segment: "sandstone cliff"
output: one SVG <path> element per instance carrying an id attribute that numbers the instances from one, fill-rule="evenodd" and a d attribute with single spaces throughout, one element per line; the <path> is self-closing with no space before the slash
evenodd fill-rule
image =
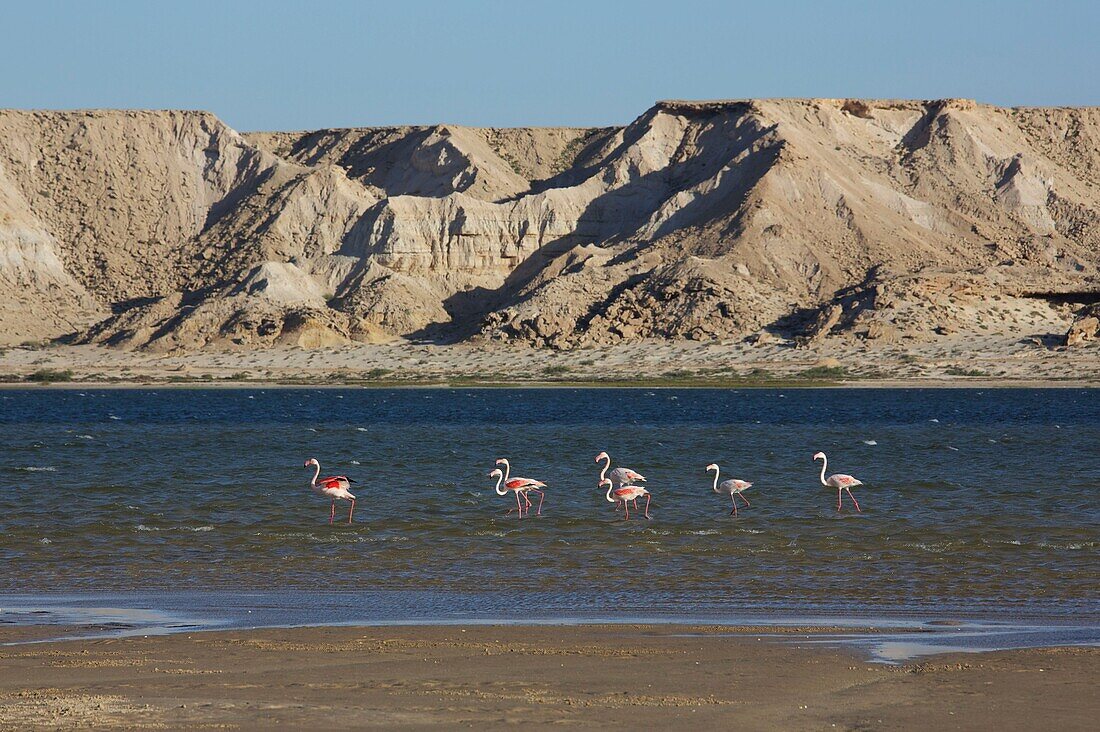
<path id="1" fill-rule="evenodd" d="M 398 338 L 501 339 L 562 348 L 653 338 L 728 339 L 769 331 L 799 344 L 824 339 L 929 340 L 959 331 L 1018 333 L 1023 337 L 1062 332 L 1084 307 L 1100 300 L 1100 109 L 997 108 L 967 101 L 749 100 L 721 102 L 661 102 L 624 128 L 486 129 L 440 126 L 238 134 L 209 114 L 197 112 L 0 112 L 0 342 L 53 338 L 162 350 L 295 344 L 307 347 Z"/>

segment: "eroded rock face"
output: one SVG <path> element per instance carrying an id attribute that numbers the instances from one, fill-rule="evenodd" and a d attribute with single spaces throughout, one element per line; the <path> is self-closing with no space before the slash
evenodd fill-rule
<path id="1" fill-rule="evenodd" d="M 38 340 L 77 330 L 106 315 L 87 291 L 71 276 L 60 258 L 58 243 L 31 210 L 25 199 L 6 176 L 4 168 L 0 165 L 0 346 Z"/>
<path id="2" fill-rule="evenodd" d="M 1068 347 L 1078 346 L 1091 341 L 1095 341 L 1100 335 L 1100 306 L 1092 306 L 1081 313 L 1073 323 L 1067 332 L 1064 339 L 1064 345 Z"/>
<path id="3" fill-rule="evenodd" d="M 1095 339 L 1100 331 L 1100 320 L 1096 317 L 1088 317 L 1077 320 L 1066 334 L 1065 343 L 1066 346 L 1075 346 Z"/>
<path id="4" fill-rule="evenodd" d="M 350 339 L 379 340 L 405 336 L 494 338 L 564 348 L 655 338 L 712 340 L 771 331 L 804 343 L 857 336 L 878 344 L 964 332 L 1064 333 L 1073 312 L 1057 295 L 1100 289 L 1100 111 L 1093 109 L 1000 109 L 962 100 L 887 102 L 868 100 L 746 100 L 722 102 L 661 102 L 624 128 L 496 130 L 441 126 L 238 134 L 209 114 L 188 112 L 0 112 L 0 325 L 8 342 L 81 331 L 81 341 L 170 350 L 206 347 L 248 348 L 287 343 L 316 348 Z"/>

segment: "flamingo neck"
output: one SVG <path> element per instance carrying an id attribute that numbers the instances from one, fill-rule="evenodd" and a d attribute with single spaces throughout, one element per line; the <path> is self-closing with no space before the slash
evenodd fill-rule
<path id="1" fill-rule="evenodd" d="M 319 463 L 315 463 L 315 473 L 311 481 L 311 486 L 315 486 L 318 477 L 321 469 Z"/>
<path id="2" fill-rule="evenodd" d="M 612 498 L 611 494 L 615 484 L 610 484 L 606 494 L 606 498 L 608 502 L 616 503 L 615 499 Z"/>
<path id="3" fill-rule="evenodd" d="M 714 478 L 713 487 L 714 492 L 719 492 L 718 485 L 719 477 L 720 473 L 720 469 L 716 467 L 715 472 Z"/>
<path id="4" fill-rule="evenodd" d="M 501 489 L 501 486 L 505 478 L 502 474 L 498 479 L 495 489 L 498 495 L 505 495 L 506 491 Z"/>
<path id="5" fill-rule="evenodd" d="M 605 479 L 607 470 L 609 469 L 611 461 L 609 456 L 605 456 L 606 461 L 601 470 L 599 478 L 601 482 Z"/>
<path id="6" fill-rule="evenodd" d="M 502 461 L 505 466 L 504 474 L 502 480 L 506 482 L 510 474 L 510 464 L 506 458 Z"/>
<path id="7" fill-rule="evenodd" d="M 821 469 L 820 478 L 820 482 L 824 485 L 828 485 L 825 479 L 825 476 L 827 464 L 827 457 L 823 456 L 823 461 Z"/>

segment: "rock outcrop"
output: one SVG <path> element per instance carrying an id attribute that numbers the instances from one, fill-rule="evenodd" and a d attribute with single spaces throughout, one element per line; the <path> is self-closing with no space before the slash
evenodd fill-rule
<path id="1" fill-rule="evenodd" d="M 1080 312 L 1065 335 L 1064 345 L 1068 347 L 1077 346 L 1100 338 L 1100 305 L 1093 305 Z"/>
<path id="2" fill-rule="evenodd" d="M 207 112 L 0 112 L 0 338 L 7 343 L 50 337 L 160 350 L 261 347 L 288 343 L 309 347 L 359 340 L 484 338 L 564 348 L 649 339 L 788 338 L 808 346 L 846 337 L 881 344 L 970 332 L 1063 333 L 1077 310 L 1100 294 L 1100 109 L 997 108 L 966 101 L 744 100 L 659 103 L 624 128 L 478 129 L 450 125 L 238 134 Z"/>

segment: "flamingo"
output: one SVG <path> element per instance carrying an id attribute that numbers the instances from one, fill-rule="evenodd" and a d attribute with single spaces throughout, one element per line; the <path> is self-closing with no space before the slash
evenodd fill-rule
<path id="1" fill-rule="evenodd" d="M 602 452 L 595 457 L 595 462 L 606 460 L 605 465 L 601 468 L 600 479 L 601 483 L 607 476 L 615 483 L 621 486 L 629 482 L 646 482 L 646 478 L 639 473 L 631 469 L 623 467 L 618 467 L 610 471 L 610 476 L 606 475 L 610 467 L 611 460 L 607 452 Z"/>
<path id="2" fill-rule="evenodd" d="M 529 511 L 531 503 L 526 494 L 528 490 L 532 489 L 529 485 L 522 483 L 520 479 L 507 480 L 505 473 L 498 468 L 489 473 L 489 478 L 497 478 L 497 483 L 495 487 L 496 493 L 503 496 L 510 490 L 514 492 L 516 496 L 518 515 L 519 519 L 523 517 L 525 506 L 529 514 Z M 526 505 L 521 503 L 521 496 Z M 539 508 L 541 509 L 541 499 Z M 510 509 L 507 513 L 511 513 Z"/>
<path id="3" fill-rule="evenodd" d="M 646 496 L 646 501 L 644 509 L 644 514 L 647 520 L 651 518 L 648 513 L 648 509 L 651 501 L 651 495 L 649 491 L 643 487 L 632 485 L 622 486 L 615 488 L 613 482 L 609 479 L 605 478 L 600 481 L 599 486 L 601 489 L 606 483 L 607 487 L 607 492 L 606 497 L 607 501 L 615 503 L 621 500 L 626 516 L 626 520 L 629 520 L 629 512 L 628 501 L 635 501 L 642 496 Z M 611 498 L 613 493 L 616 498 Z"/>
<path id="4" fill-rule="evenodd" d="M 532 478 L 518 478 L 508 479 L 508 475 L 511 471 L 511 466 L 507 458 L 501 458 L 495 462 L 497 466 L 504 466 L 504 484 L 508 491 L 516 491 L 517 503 L 520 492 L 524 493 L 524 499 L 527 503 L 528 514 L 530 513 L 531 501 L 527 497 L 527 492 L 532 491 L 539 494 L 539 507 L 535 511 L 536 516 L 542 516 L 542 502 L 547 496 L 543 491 L 548 485 Z"/>
<path id="5" fill-rule="evenodd" d="M 610 479 L 617 485 L 622 486 L 630 482 L 646 482 L 646 478 L 642 475 L 632 469 L 624 467 L 618 467 L 610 471 Z M 607 473 L 610 468 L 611 460 L 607 452 L 602 452 L 595 457 L 594 462 L 598 463 L 603 460 L 607 460 L 601 470 L 599 479 L 602 486 L 602 481 L 607 477 Z M 635 499 L 634 504 L 636 511 L 638 507 Z M 616 504 L 616 510 L 618 510 L 618 504 Z"/>
<path id="6" fill-rule="evenodd" d="M 754 484 L 743 480 L 735 479 L 729 479 L 719 484 L 720 467 L 716 464 L 712 463 L 706 467 L 706 471 L 715 471 L 713 490 L 717 493 L 726 492 L 730 494 L 733 505 L 733 509 L 731 515 L 737 516 L 737 504 L 736 497 L 739 496 L 745 501 L 747 507 L 751 505 L 746 497 L 742 493 Z"/>
<path id="7" fill-rule="evenodd" d="M 317 459 L 311 458 L 304 463 L 304 467 L 315 466 L 316 470 L 310 485 L 313 491 L 321 495 L 331 498 L 330 525 L 334 522 L 336 499 L 350 500 L 351 504 L 349 509 L 348 524 L 352 524 L 352 515 L 354 510 L 356 498 L 349 490 L 350 484 L 356 482 L 344 476 L 330 476 L 318 479 L 321 469 Z"/>
<path id="8" fill-rule="evenodd" d="M 827 487 L 836 488 L 838 492 L 838 499 L 837 510 L 839 513 L 842 509 L 842 491 L 846 491 L 850 497 L 858 512 L 862 513 L 859 505 L 850 489 L 853 486 L 864 485 L 861 481 L 850 475 L 844 474 L 835 474 L 826 478 L 825 474 L 827 465 L 827 456 L 822 452 L 816 452 L 813 457 L 814 462 L 818 459 L 823 460 L 820 477 L 821 484 Z"/>

